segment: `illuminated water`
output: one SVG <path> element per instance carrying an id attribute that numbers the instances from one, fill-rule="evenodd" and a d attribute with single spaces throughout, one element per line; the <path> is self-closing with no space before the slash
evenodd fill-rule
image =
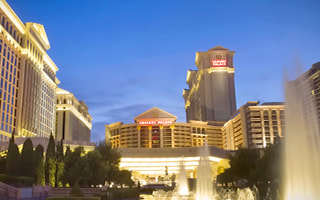
<path id="1" fill-rule="evenodd" d="M 233 190 L 225 189 L 221 189 L 217 192 L 214 186 L 212 178 L 212 173 L 209 158 L 209 147 L 205 141 L 205 145 L 200 149 L 199 156 L 200 156 L 199 165 L 197 171 L 196 189 L 195 193 L 190 192 L 188 188 L 187 176 L 185 168 L 181 158 L 180 168 L 177 187 L 172 191 L 166 192 L 161 190 L 155 191 L 151 197 L 143 197 L 146 199 L 154 199 L 158 200 L 162 199 L 175 200 L 259 200 L 259 193 L 257 188 L 255 186 L 252 191 L 249 188 Z"/>
<path id="2" fill-rule="evenodd" d="M 206 141 L 204 145 L 200 150 L 200 156 L 199 165 L 197 171 L 196 191 L 196 199 L 199 200 L 208 199 L 213 199 L 214 191 L 212 179 L 212 175 L 210 163 L 209 158 L 209 149 Z"/>
<path id="3" fill-rule="evenodd" d="M 319 136 L 320 136 L 315 104 L 313 102 L 310 91 L 311 91 L 306 84 L 302 85 L 301 81 L 295 83 L 291 82 L 286 85 L 286 106 L 285 115 L 286 129 L 284 155 L 284 169 L 283 173 L 284 177 L 284 200 L 315 200 L 320 199 L 320 194 L 319 190 L 320 184 L 320 141 Z"/>
<path id="4" fill-rule="evenodd" d="M 189 190 L 188 185 L 187 174 L 184 166 L 183 159 L 181 159 L 180 164 L 179 170 L 178 185 L 178 193 L 180 196 L 184 196 L 189 195 Z"/>

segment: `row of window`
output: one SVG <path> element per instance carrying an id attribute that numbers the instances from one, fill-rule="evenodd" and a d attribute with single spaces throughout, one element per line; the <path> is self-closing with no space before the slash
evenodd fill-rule
<path id="1" fill-rule="evenodd" d="M 18 43 L 21 45 L 22 43 L 22 38 L 20 33 L 15 27 L 9 20 L 4 13 L 0 13 L 1 20 L 1 24 L 5 29 L 16 41 Z"/>

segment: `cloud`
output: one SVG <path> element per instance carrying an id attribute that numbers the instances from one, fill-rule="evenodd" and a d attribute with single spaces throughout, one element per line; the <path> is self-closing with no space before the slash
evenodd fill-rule
<path id="1" fill-rule="evenodd" d="M 120 122 L 118 121 L 125 123 L 134 123 L 134 117 L 135 117 L 144 112 L 152 108 L 153 106 L 149 104 L 131 104 L 127 105 L 124 105 L 116 107 L 109 106 L 111 107 L 106 106 L 102 108 L 100 114 L 99 112 L 99 117 L 94 118 L 93 121 L 93 127 L 91 133 L 91 141 L 96 142 L 100 140 L 104 140 L 105 138 L 104 133 L 105 135 L 105 130 L 104 125 L 113 124 L 111 123 Z"/>

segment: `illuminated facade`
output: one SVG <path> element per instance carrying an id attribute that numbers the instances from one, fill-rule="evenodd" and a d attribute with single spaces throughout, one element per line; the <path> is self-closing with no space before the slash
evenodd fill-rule
<path id="1" fill-rule="evenodd" d="M 165 174 L 166 168 L 169 175 L 177 174 L 179 166 L 180 160 L 183 160 L 187 171 L 188 177 L 196 178 L 196 169 L 199 164 L 199 151 L 207 140 L 210 150 L 210 160 L 211 166 L 214 171 L 213 176 L 216 176 L 216 169 L 220 166 L 224 168 L 228 168 L 227 154 L 222 148 L 222 142 L 221 127 L 224 123 L 211 124 L 207 122 L 190 120 L 188 123 L 176 122 L 177 117 L 161 109 L 155 107 L 134 118 L 135 123 L 127 124 L 120 122 L 114 123 L 109 125 L 105 125 L 106 142 L 110 142 L 113 148 L 117 148 L 121 153 L 121 157 L 120 168 L 132 171 L 135 178 L 149 181 L 147 177 L 151 178 L 149 182 L 158 181 L 158 177 L 162 177 L 161 180 L 166 180 Z"/>
<path id="2" fill-rule="evenodd" d="M 92 126 L 92 118 L 88 111 L 88 107 L 83 101 L 79 101 L 75 98 L 73 94 L 67 91 L 57 87 L 57 100 L 56 111 L 57 123 L 55 139 L 59 140 L 63 139 L 65 141 L 81 141 L 90 142 L 90 134 Z"/>
<path id="3" fill-rule="evenodd" d="M 285 108 L 284 103 L 264 103 L 259 106 L 259 101 L 252 101 L 240 107 L 230 120 L 226 122 L 222 128 L 223 145 L 223 149 L 228 150 L 237 150 L 241 147 L 246 148 L 265 148 L 269 144 L 273 144 L 276 137 L 283 137 L 285 132 L 284 125 L 284 110 Z"/>
<path id="4" fill-rule="evenodd" d="M 232 115 L 236 110 L 235 88 L 234 83 L 234 77 L 233 56 L 235 52 L 220 46 L 217 46 L 205 52 L 197 52 L 196 55 L 195 64 L 199 70 L 188 70 L 186 82 L 190 88 L 183 91 L 183 96 L 185 100 L 185 109 L 188 122 L 190 120 L 209 121 L 228 121 Z"/>
<path id="5" fill-rule="evenodd" d="M 187 173 L 187 177 L 192 178 L 197 178 L 197 168 L 199 164 L 200 157 L 199 156 L 199 152 L 202 147 L 186 147 L 184 148 L 155 148 L 151 149 L 145 148 L 119 148 L 121 155 L 120 169 L 125 169 L 131 171 L 135 179 L 143 180 L 147 182 L 162 182 L 168 181 L 170 176 L 171 178 L 174 174 L 178 175 L 180 162 L 183 162 Z M 221 168 L 226 169 L 230 167 L 227 159 L 228 155 L 224 150 L 212 146 L 208 148 L 210 152 L 209 159 L 212 171 L 211 178 L 214 179 L 218 174 Z"/>
<path id="6" fill-rule="evenodd" d="M 207 122 L 197 121 L 192 120 L 187 123 L 176 122 L 177 117 L 169 113 L 158 108 L 155 107 L 134 118 L 135 123 L 129 124 L 124 124 L 121 122 L 114 123 L 109 125 L 105 125 L 106 133 L 106 141 L 111 143 L 113 147 L 130 148 L 165 148 L 188 147 L 196 147 L 203 146 L 205 139 L 208 141 L 208 145 L 222 148 L 221 125 L 211 125 Z"/>
<path id="7" fill-rule="evenodd" d="M 305 91 L 310 91 L 311 95 L 312 93 L 312 98 L 305 97 L 303 100 L 304 108 L 306 109 L 306 113 L 305 117 L 308 118 L 308 121 L 313 121 L 314 119 L 309 116 L 313 116 L 309 113 L 314 112 L 307 109 L 313 109 L 312 105 L 311 107 L 308 105 L 315 104 L 316 106 L 316 112 L 318 119 L 318 121 L 313 123 L 317 123 L 320 124 L 320 62 L 316 62 L 318 63 L 313 64 L 311 68 L 295 80 L 290 83 L 291 84 L 296 84 L 296 89 L 300 90 L 299 94 L 307 94 Z"/>
<path id="8" fill-rule="evenodd" d="M 1 86 L 0 91 L 1 95 L 0 99 L 1 105 L 0 110 L 0 141 L 5 141 L 9 139 L 11 132 L 15 132 L 18 136 L 41 137 L 49 137 L 50 133 L 55 133 L 55 90 L 59 82 L 56 77 L 57 67 L 46 52 L 50 47 L 43 25 L 34 23 L 29 23 L 23 24 L 18 17 L 6 2 L 5 0 L 0 0 L 0 48 Z"/>

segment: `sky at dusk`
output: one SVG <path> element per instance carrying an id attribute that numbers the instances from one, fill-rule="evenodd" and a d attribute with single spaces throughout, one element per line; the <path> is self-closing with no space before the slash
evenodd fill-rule
<path id="1" fill-rule="evenodd" d="M 186 77 L 187 69 L 197 69 L 194 63 L 196 51 L 205 51 L 219 45 L 236 52 L 234 59 L 237 108 L 249 101 L 272 102 L 284 101 L 283 88 L 283 76 L 285 69 L 290 74 L 295 70 L 294 65 L 300 65 L 305 72 L 313 64 L 320 61 L 320 0 L 301 0 L 297 1 L 261 0 L 244 1 L 228 0 L 221 1 L 213 0 L 208 1 L 172 0 L 62 0 L 6 0 L 23 23 L 32 22 L 43 24 L 45 28 L 51 47 L 48 53 L 59 69 L 57 76 L 61 82 L 60 87 L 73 93 L 78 100 L 83 100 L 88 106 L 93 119 L 93 127 L 91 133 L 91 141 L 104 140 L 104 125 L 116 122 L 132 123 L 134 117 L 151 108 L 156 106 L 178 117 L 177 121 L 185 122 L 184 100 L 182 96 L 183 89 L 187 88 Z"/>

